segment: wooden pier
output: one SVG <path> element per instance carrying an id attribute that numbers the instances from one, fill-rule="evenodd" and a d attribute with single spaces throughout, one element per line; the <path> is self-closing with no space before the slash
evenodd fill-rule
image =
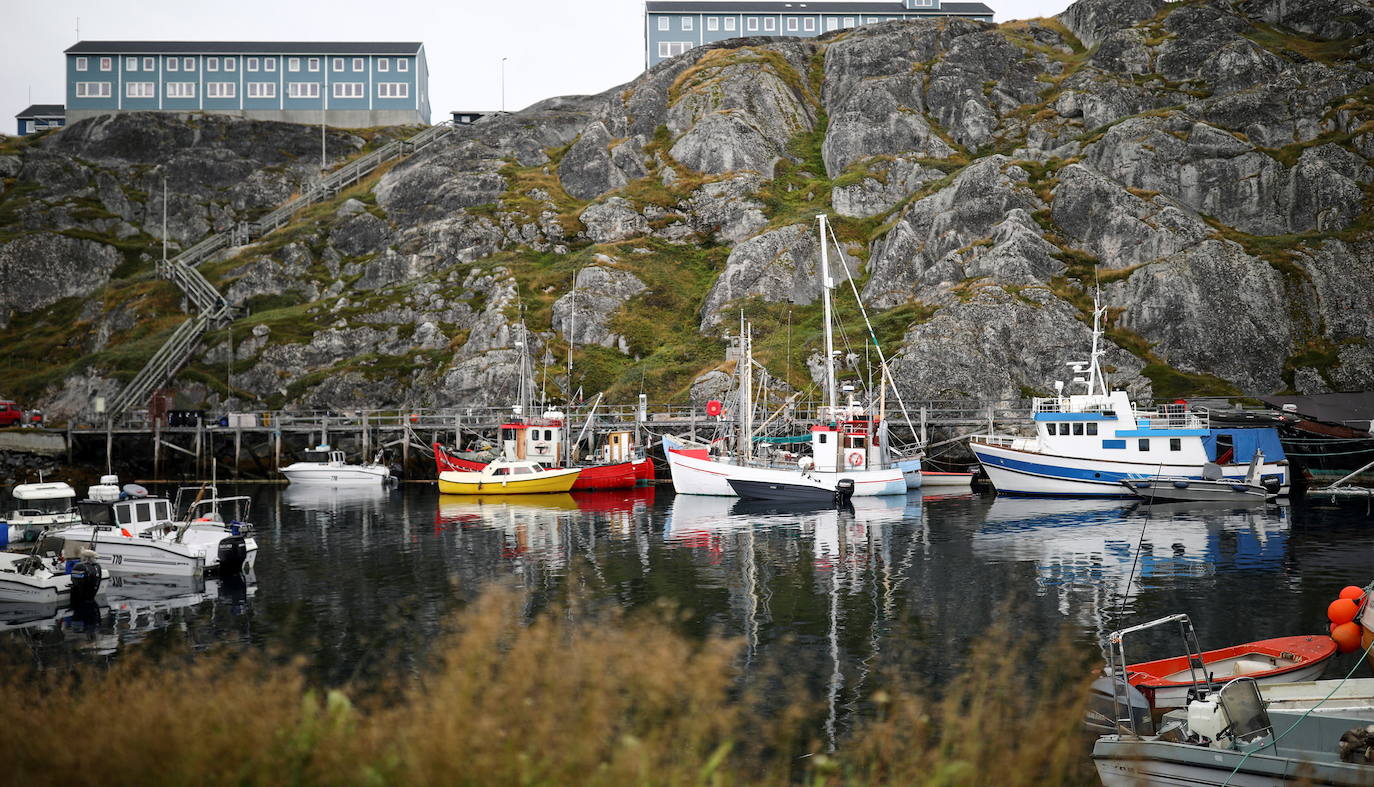
<path id="1" fill-rule="evenodd" d="M 327 442 L 355 457 L 370 459 L 383 450 L 389 463 L 399 463 L 407 474 L 418 472 L 432 460 L 432 442 L 468 447 L 497 442 L 497 427 L 515 417 L 511 408 L 462 407 L 458 408 L 397 410 L 271 411 L 208 413 L 186 425 L 171 426 L 167 417 L 153 419 L 139 410 L 104 423 L 74 421 L 58 431 L 65 431 L 68 464 L 77 460 L 138 468 L 156 478 L 179 476 L 208 477 L 212 457 L 230 477 L 249 476 L 276 477 L 278 467 L 294 462 L 303 449 Z M 927 402 L 908 407 L 910 427 L 901 412 L 887 414 L 892 435 L 897 441 L 929 443 L 933 434 L 988 432 L 1029 423 L 1027 399 L 990 402 L 969 401 Z M 708 416 L 703 407 L 653 406 L 643 403 L 559 408 L 575 434 L 591 415 L 593 432 L 636 429 L 644 446 L 651 447 L 664 433 L 709 439 L 730 416 Z M 801 433 L 816 421 L 817 403 L 794 403 L 774 421 L 776 434 Z"/>

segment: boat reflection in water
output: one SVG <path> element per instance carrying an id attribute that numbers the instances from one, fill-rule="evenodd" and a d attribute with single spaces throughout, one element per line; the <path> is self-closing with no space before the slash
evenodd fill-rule
<path id="1" fill-rule="evenodd" d="M 1286 556 L 1289 521 L 1287 508 L 1238 506 L 1227 503 L 1183 503 L 1146 506 L 1126 501 L 1081 499 L 1075 500 L 998 496 L 972 539 L 973 552 L 987 562 L 1033 562 L 1037 569 L 1037 583 L 1042 593 L 1057 593 L 1060 612 L 1095 628 L 1101 621 L 1101 610 L 1168 578 L 1211 577 L 1221 567 L 1228 569 L 1281 569 Z"/>
<path id="2" fill-rule="evenodd" d="M 918 546 L 927 540 L 920 496 L 888 496 L 854 497 L 847 506 L 811 506 L 696 495 L 677 495 L 665 520 L 664 542 L 705 558 L 706 565 L 698 565 L 697 587 L 720 587 L 729 593 L 730 619 L 710 621 L 729 629 L 737 629 L 746 643 L 746 666 L 758 657 L 761 629 L 776 624 L 788 625 L 792 610 L 781 613 L 783 620 L 776 620 L 770 604 L 775 592 L 805 581 L 826 604 L 824 637 L 815 642 L 825 659 L 819 679 L 824 682 L 828 709 L 824 731 L 831 750 L 842 733 L 841 720 L 850 717 L 840 711 L 863 692 L 889 622 L 898 617 L 899 591 L 909 572 Z M 903 545 L 896 549 L 899 528 L 909 527 Z M 856 649 L 850 641 L 856 636 L 865 643 Z"/>
<path id="3" fill-rule="evenodd" d="M 569 493 L 497 495 L 440 495 L 435 516 L 435 532 L 450 530 L 474 530 L 497 531 L 503 535 L 501 558 L 517 563 L 517 568 L 529 564 L 550 569 L 566 569 L 575 548 L 591 552 L 600 531 L 613 540 L 632 538 L 640 532 L 639 523 L 646 522 L 655 491 L 651 486 L 624 489 Z"/>
<path id="4" fill-rule="evenodd" d="M 314 511 L 337 512 L 341 510 L 380 510 L 387 505 L 391 498 L 393 489 L 385 485 L 343 486 L 290 484 L 281 490 L 279 500 L 291 510 L 307 512 Z"/>

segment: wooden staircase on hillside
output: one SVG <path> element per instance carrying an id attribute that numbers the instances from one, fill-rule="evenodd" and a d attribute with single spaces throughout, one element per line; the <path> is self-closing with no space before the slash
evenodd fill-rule
<path id="1" fill-rule="evenodd" d="M 387 162 L 411 155 L 451 132 L 454 127 L 450 120 L 430 127 L 405 140 L 396 140 L 352 161 L 308 187 L 305 191 L 253 222 L 243 222 L 232 229 L 209 236 L 168 261 L 157 263 L 158 275 L 171 281 L 181 289 L 193 311 L 191 317 L 179 327 L 108 405 L 107 418 L 114 420 L 134 405 L 143 401 L 179 371 L 196 351 L 205 332 L 228 324 L 236 318 L 238 312 L 198 270 L 200 264 L 221 250 L 253 242 L 288 224 L 295 213 L 305 206 L 331 198 Z"/>

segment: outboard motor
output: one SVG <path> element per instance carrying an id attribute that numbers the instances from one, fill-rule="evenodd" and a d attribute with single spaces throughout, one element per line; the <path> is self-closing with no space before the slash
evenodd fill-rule
<path id="1" fill-rule="evenodd" d="M 73 605 L 92 602 L 98 593 L 103 577 L 103 569 L 97 561 L 95 552 L 83 548 L 80 559 L 69 563 L 70 585 L 70 598 Z"/>
<path id="2" fill-rule="evenodd" d="M 855 483 L 853 479 L 847 478 L 842 478 L 837 481 L 834 494 L 836 505 L 842 505 L 847 504 L 853 495 L 855 488 Z"/>
<path id="3" fill-rule="evenodd" d="M 1261 484 L 1266 491 L 1271 494 L 1276 494 L 1282 489 L 1282 482 L 1281 478 L 1275 475 L 1267 475 L 1262 479 Z"/>
<path id="4" fill-rule="evenodd" d="M 1149 701 L 1137 688 L 1109 675 L 1095 680 L 1092 685 L 1088 708 L 1085 715 L 1084 725 L 1087 730 L 1098 735 L 1120 733 L 1119 720 L 1123 727 L 1128 724 L 1125 719 L 1133 719 L 1136 732 L 1142 735 L 1153 734 L 1154 728 Z"/>
<path id="5" fill-rule="evenodd" d="M 218 575 L 222 577 L 235 576 L 241 573 L 247 556 L 246 538 L 242 535 L 232 535 L 221 540 L 218 545 Z"/>

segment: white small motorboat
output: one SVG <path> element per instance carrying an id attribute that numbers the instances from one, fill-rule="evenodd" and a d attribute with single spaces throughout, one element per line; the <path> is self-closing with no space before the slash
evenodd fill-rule
<path id="1" fill-rule="evenodd" d="M 960 488 L 967 489 L 971 486 L 974 475 L 972 472 L 950 472 L 926 470 L 920 472 L 922 489 L 930 489 L 937 488 L 941 490 L 947 490 L 951 488 Z"/>
<path id="2" fill-rule="evenodd" d="M 86 500 L 78 504 L 82 524 L 65 527 L 53 533 L 69 540 L 89 544 L 95 551 L 99 562 L 113 571 L 178 575 L 206 573 L 228 575 L 251 571 L 256 557 L 257 543 L 251 535 L 251 525 L 236 521 L 223 522 L 209 516 L 199 516 L 178 522 L 173 517 L 171 502 L 164 498 L 148 497 L 141 487 L 126 485 L 123 499 L 114 501 Z"/>
<path id="3" fill-rule="evenodd" d="M 280 472 L 292 483 L 326 484 L 338 486 L 349 485 L 380 485 L 393 480 L 389 468 L 377 462 L 361 464 L 348 464 L 343 451 L 334 450 L 327 444 L 321 444 L 315 448 L 305 450 L 305 459 L 280 468 Z"/>
<path id="4" fill-rule="evenodd" d="M 15 506 L 0 516 L 0 523 L 9 527 L 0 527 L 0 548 L 10 542 L 25 540 L 32 541 L 42 529 L 77 523 L 80 519 L 75 509 L 76 491 L 66 482 L 43 482 L 16 485 L 11 492 Z"/>
<path id="5" fill-rule="evenodd" d="M 62 553 L 41 555 L 34 552 L 0 552 L 0 601 L 48 604 L 57 602 L 78 603 L 93 600 L 100 587 L 103 571 L 95 559 L 95 553 L 68 542 L 64 550 L 78 556 L 68 560 Z"/>
<path id="6" fill-rule="evenodd" d="M 1259 470 L 1264 458 L 1262 450 L 1256 449 L 1244 478 L 1225 479 L 1221 468 L 1213 462 L 1204 464 L 1201 478 L 1185 476 L 1158 475 L 1141 478 L 1125 478 L 1119 482 L 1133 494 L 1148 503 L 1221 501 L 1239 503 L 1261 503 L 1278 495 L 1281 486 L 1276 479 L 1261 481 Z"/>

